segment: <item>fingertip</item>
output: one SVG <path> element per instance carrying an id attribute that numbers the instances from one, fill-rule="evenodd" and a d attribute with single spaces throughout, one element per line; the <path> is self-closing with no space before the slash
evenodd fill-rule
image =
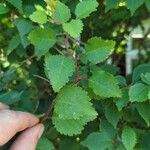
<path id="1" fill-rule="evenodd" d="M 0 102 L 0 110 L 5 109 L 9 109 L 9 106 Z"/>
<path id="2" fill-rule="evenodd" d="M 39 129 L 37 130 L 39 130 L 38 133 L 39 131 L 38 135 L 38 139 L 40 139 L 44 131 L 44 125 L 42 124 L 38 124 L 40 125 L 37 125 Z"/>
<path id="3" fill-rule="evenodd" d="M 17 118 L 18 116 L 18 121 L 21 120 L 25 120 L 26 126 L 25 124 L 25 128 L 22 128 L 24 126 L 20 126 L 22 129 L 20 130 L 24 130 L 27 126 L 30 127 L 34 126 L 39 123 L 39 118 L 34 115 L 27 112 L 16 111 L 16 113 L 15 111 Z M 19 122 L 20 124 L 22 123 L 20 122 Z"/>
<path id="4" fill-rule="evenodd" d="M 39 124 L 31 128 L 27 129 L 20 134 L 19 136 L 13 144 L 10 149 L 11 150 L 27 150 L 25 149 L 31 150 L 35 150 L 37 144 L 39 140 L 43 133 L 44 129 L 44 128 L 43 124 Z"/>
<path id="5" fill-rule="evenodd" d="M 36 116 L 26 112 L 14 111 L 8 109 L 8 110 L 6 109 L 2 109 L 4 110 L 0 110 L 1 111 L 0 114 L 0 121 L 1 119 L 0 128 L 0 146 L 6 143 L 17 133 L 24 130 L 32 127 L 39 123 L 39 119 Z"/>

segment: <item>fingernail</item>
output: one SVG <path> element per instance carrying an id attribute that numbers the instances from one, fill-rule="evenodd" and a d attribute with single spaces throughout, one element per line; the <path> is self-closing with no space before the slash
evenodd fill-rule
<path id="1" fill-rule="evenodd" d="M 44 131 L 44 127 L 45 126 L 41 125 L 39 130 L 38 137 L 39 139 L 41 137 Z"/>

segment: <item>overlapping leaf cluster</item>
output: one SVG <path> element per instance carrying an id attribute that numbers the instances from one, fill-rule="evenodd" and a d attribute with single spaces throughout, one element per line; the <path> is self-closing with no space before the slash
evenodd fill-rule
<path id="1" fill-rule="evenodd" d="M 0 102 L 11 105 L 13 109 L 25 110 L 34 113 L 39 116 L 43 116 L 47 111 L 49 106 L 51 111 L 45 123 L 46 130 L 37 147 L 38 150 L 56 149 L 65 150 L 69 149 L 78 150 L 82 149 L 97 150 L 134 150 L 132 149 L 146 150 L 150 149 L 149 143 L 150 135 L 150 64 L 141 64 L 135 68 L 132 75 L 132 80 L 120 75 L 118 67 L 109 64 L 111 58 L 116 52 L 117 43 L 111 38 L 107 39 L 89 32 L 95 30 L 95 19 L 99 26 L 109 24 L 114 19 L 119 18 L 119 13 L 106 23 L 102 22 L 99 24 L 98 20 L 103 19 L 103 14 L 99 14 L 104 4 L 105 10 L 103 13 L 108 11 L 108 17 L 111 10 L 129 9 L 132 16 L 138 11 L 138 8 L 143 7 L 150 11 L 150 0 L 103 0 L 105 1 L 89 0 L 74 1 L 68 0 L 47 0 L 43 1 L 33 0 L 29 1 L 19 0 L 7 0 L 0 2 L 0 15 L 4 16 L 1 22 L 8 28 L 5 35 L 9 40 L 8 44 L 2 48 L 2 55 L 0 54 L 2 69 L 2 74 L 0 74 Z M 81 38 L 86 33 L 88 40 Z M 95 18 L 94 13 L 100 17 Z M 127 11 L 127 15 L 131 14 Z M 98 30 L 97 32 L 103 32 Z"/>

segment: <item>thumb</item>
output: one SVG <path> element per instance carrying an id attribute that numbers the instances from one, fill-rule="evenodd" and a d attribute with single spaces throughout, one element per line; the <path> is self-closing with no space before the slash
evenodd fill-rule
<path id="1" fill-rule="evenodd" d="M 14 143 L 12 145 L 10 149 L 11 150 L 35 150 L 36 148 L 36 144 L 37 146 L 38 141 L 42 134 L 44 130 L 44 126 L 41 124 L 39 124 L 31 128 L 27 129 L 21 133 Z"/>

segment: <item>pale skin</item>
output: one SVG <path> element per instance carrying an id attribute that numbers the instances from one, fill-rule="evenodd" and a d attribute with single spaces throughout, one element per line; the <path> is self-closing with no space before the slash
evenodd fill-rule
<path id="1" fill-rule="evenodd" d="M 9 150 L 35 150 L 36 148 L 36 146 L 44 130 L 44 126 L 43 125 L 39 123 L 39 119 L 35 116 L 29 113 L 17 111 L 14 111 L 10 110 L 8 106 L 1 103 L 0 104 L 0 147 L 7 143 L 8 141 L 18 133 L 20 133 L 14 142 L 11 146 Z"/>

